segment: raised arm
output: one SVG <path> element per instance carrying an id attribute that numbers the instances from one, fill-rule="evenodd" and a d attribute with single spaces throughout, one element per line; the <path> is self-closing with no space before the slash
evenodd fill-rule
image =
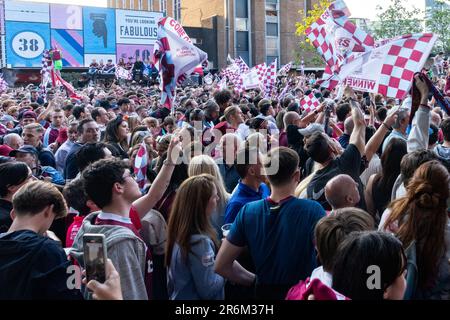
<path id="1" fill-rule="evenodd" d="M 174 167 L 178 160 L 179 155 L 181 150 L 179 138 L 173 137 L 170 142 L 169 147 L 167 153 L 167 158 L 164 163 L 161 169 L 153 183 L 150 188 L 147 194 L 138 199 L 133 202 L 133 206 L 141 219 L 154 207 L 157 202 L 161 199 L 168 187 L 173 173 Z"/>
<path id="2" fill-rule="evenodd" d="M 398 111 L 387 116 L 385 120 L 375 133 L 370 139 L 365 147 L 365 154 L 367 161 L 370 161 L 381 145 L 387 133 L 391 130 L 392 126 L 395 122 L 398 116 Z"/>
<path id="3" fill-rule="evenodd" d="M 411 131 L 409 135 L 407 143 L 407 147 L 408 153 L 413 152 L 419 150 L 424 150 L 428 149 L 429 136 L 428 132 L 430 124 L 430 109 L 431 109 L 428 105 L 428 97 L 429 89 L 426 83 L 421 79 L 419 75 L 415 75 L 414 79 L 416 87 L 420 93 L 420 100 L 413 99 L 413 103 L 412 107 L 413 109 L 417 108 L 412 124 Z M 419 106 L 417 106 L 417 102 L 419 102 Z"/>
<path id="4" fill-rule="evenodd" d="M 359 103 L 352 99 L 350 102 L 352 109 L 352 117 L 354 124 L 354 128 L 350 137 L 349 144 L 355 145 L 358 149 L 361 155 L 364 155 L 365 149 L 365 134 L 366 126 L 363 113 L 360 108 Z"/>

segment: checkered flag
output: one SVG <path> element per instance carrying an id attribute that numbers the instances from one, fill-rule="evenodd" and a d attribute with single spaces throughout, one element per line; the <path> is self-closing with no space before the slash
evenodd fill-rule
<path id="1" fill-rule="evenodd" d="M 267 67 L 266 63 L 262 63 L 264 64 L 260 64 L 254 67 L 257 71 L 259 81 L 262 83 L 264 79 L 266 73 Z"/>
<path id="2" fill-rule="evenodd" d="M 249 71 L 250 69 L 243 59 L 240 56 L 239 58 L 235 59 L 235 63 L 237 64 L 239 68 L 239 72 L 241 73 L 245 73 Z"/>
<path id="3" fill-rule="evenodd" d="M 281 75 L 288 74 L 288 73 L 292 67 L 293 63 L 291 62 L 289 62 L 289 63 L 280 68 L 279 72 L 278 70 L 278 75 Z"/>
<path id="4" fill-rule="evenodd" d="M 139 149 L 135 159 L 135 161 L 133 165 L 135 176 L 136 174 L 136 179 L 141 190 L 142 189 L 144 188 L 147 180 L 148 155 L 146 146 L 145 142 L 142 142 Z"/>
<path id="5" fill-rule="evenodd" d="M 273 94 L 274 89 L 276 88 L 277 70 L 277 59 L 276 59 L 267 67 L 263 83 L 264 89 L 264 98 L 271 98 Z"/>
<path id="6" fill-rule="evenodd" d="M 339 72 L 333 73 L 325 72 L 330 76 L 320 85 L 332 88 L 342 81 L 345 84 L 350 86 L 354 89 L 367 92 L 378 93 L 388 97 L 402 99 L 409 91 L 411 87 L 414 74 L 421 71 L 432 49 L 437 37 L 430 33 L 407 35 L 401 37 L 381 42 L 382 44 L 372 51 L 366 53 L 354 55 L 346 59 Z"/>
<path id="7" fill-rule="evenodd" d="M 403 99 L 410 89 L 415 72 L 420 72 L 437 38 L 434 34 L 426 34 L 406 35 L 388 44 L 388 50 L 387 55 L 384 59 L 379 82 L 378 93 L 382 94 L 388 97 Z"/>
<path id="8" fill-rule="evenodd" d="M 315 110 L 320 104 L 320 102 L 315 96 L 313 92 L 311 92 L 308 96 L 304 96 L 304 97 L 300 102 L 300 104 L 305 113 L 308 113 Z"/>
<path id="9" fill-rule="evenodd" d="M 375 43 L 374 38 L 361 29 L 357 27 L 347 19 L 350 13 L 345 4 L 342 0 L 339 0 L 332 3 L 325 11 L 318 20 L 311 25 L 305 32 L 308 38 L 330 68 L 334 72 L 338 72 L 341 64 L 348 56 L 355 52 L 364 52 L 369 51 L 374 47 Z"/>

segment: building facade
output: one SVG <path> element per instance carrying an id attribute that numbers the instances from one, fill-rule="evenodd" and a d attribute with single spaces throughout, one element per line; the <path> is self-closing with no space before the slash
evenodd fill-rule
<path id="1" fill-rule="evenodd" d="M 140 0 L 108 0 L 108 7 L 122 8 L 136 10 L 162 11 L 167 15 L 173 17 L 181 23 L 195 44 L 207 53 L 213 68 L 221 68 L 225 66 L 228 54 L 233 58 L 241 56 L 250 67 L 264 62 L 269 63 L 277 59 L 279 66 L 295 60 L 299 39 L 295 34 L 296 28 L 296 23 L 302 19 L 300 10 L 307 12 L 317 0 Z"/>
<path id="2" fill-rule="evenodd" d="M 163 12 L 170 16 L 175 17 L 175 11 L 174 13 L 175 6 L 180 7 L 181 0 L 176 0 L 178 1 L 172 0 L 107 0 L 107 6 L 113 8 L 134 10 L 157 11 Z M 179 12 L 179 8 L 177 11 Z"/>
<path id="3" fill-rule="evenodd" d="M 300 10 L 308 11 L 316 1 L 312 0 L 181 0 L 181 15 L 178 19 L 187 31 L 194 28 L 208 28 L 217 25 L 217 48 L 206 48 L 210 56 L 214 49 L 218 60 L 213 63 L 216 68 L 225 67 L 228 54 L 232 57 L 242 57 L 250 67 L 264 62 L 269 63 L 277 59 L 279 66 L 295 59 L 299 38 L 295 35 L 296 23 L 301 19 Z"/>

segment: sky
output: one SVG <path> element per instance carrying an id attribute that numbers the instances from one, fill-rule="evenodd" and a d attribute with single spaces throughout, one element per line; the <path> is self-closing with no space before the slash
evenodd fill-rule
<path id="1" fill-rule="evenodd" d="M 388 7 L 390 0 L 369 0 L 371 1 L 363 0 L 345 0 L 346 3 L 352 14 L 352 17 L 357 18 L 364 18 L 372 20 L 376 20 L 377 11 L 376 9 L 377 5 L 381 5 L 383 7 Z M 96 6 L 100 6 L 105 7 L 108 0 L 41 0 L 30 0 L 33 1 L 39 2 L 62 3 L 66 3 L 83 5 Z M 414 6 L 419 9 L 424 10 L 425 8 L 425 0 L 403 0 L 406 6 Z"/>

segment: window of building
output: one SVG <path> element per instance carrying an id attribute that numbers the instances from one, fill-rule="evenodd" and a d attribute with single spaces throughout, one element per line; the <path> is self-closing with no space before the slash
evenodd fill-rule
<path id="1" fill-rule="evenodd" d="M 174 16 L 175 20 L 180 21 L 181 17 L 181 0 L 174 0 L 174 6 L 173 4 L 174 10 Z"/>
<path id="2" fill-rule="evenodd" d="M 271 36 L 278 37 L 278 24 L 276 23 L 266 23 L 266 34 L 267 36 Z"/>
<path id="3" fill-rule="evenodd" d="M 278 48 L 278 38 L 276 37 L 267 37 L 266 40 L 266 55 L 269 56 L 278 56 L 279 53 Z"/>
<path id="4" fill-rule="evenodd" d="M 160 0 L 160 11 L 164 13 L 166 16 L 167 12 L 167 0 Z"/>
<path id="5" fill-rule="evenodd" d="M 237 17 L 235 18 L 248 18 L 248 1 L 246 0 L 238 0 L 240 1 L 235 1 L 236 12 L 235 16 Z"/>
<path id="6" fill-rule="evenodd" d="M 153 4 L 153 0 L 147 0 L 147 7 L 149 11 L 153 11 L 154 9 Z"/>
<path id="7" fill-rule="evenodd" d="M 248 23 L 248 19 L 246 18 L 236 18 L 235 21 L 235 25 L 236 31 L 247 31 L 249 30 Z"/>
<path id="8" fill-rule="evenodd" d="M 236 34 L 236 47 L 237 51 L 249 51 L 249 45 L 248 32 L 241 31 L 237 31 Z"/>
<path id="9" fill-rule="evenodd" d="M 276 60 L 274 59 L 278 59 L 278 56 L 267 56 L 266 59 L 266 64 L 270 64 Z"/>

